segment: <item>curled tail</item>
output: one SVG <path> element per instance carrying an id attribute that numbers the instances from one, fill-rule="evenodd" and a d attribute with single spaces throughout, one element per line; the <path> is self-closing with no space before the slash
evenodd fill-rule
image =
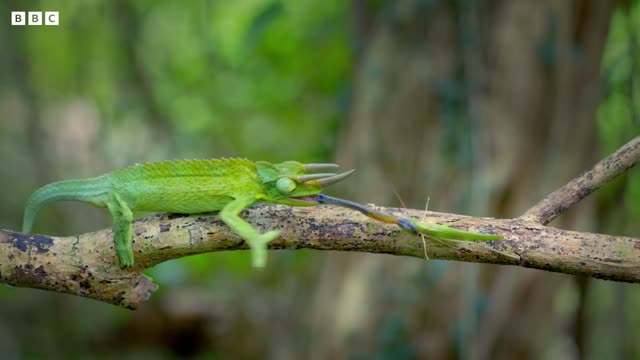
<path id="1" fill-rule="evenodd" d="M 35 218 L 39 210 L 44 206 L 52 202 L 70 200 L 89 202 L 98 206 L 104 206 L 102 199 L 104 194 L 108 192 L 108 183 L 104 177 L 97 177 L 97 178 L 73 180 L 67 180 L 48 184 L 35 191 L 30 197 L 27 203 L 24 214 L 22 232 L 27 234 L 31 231 Z"/>

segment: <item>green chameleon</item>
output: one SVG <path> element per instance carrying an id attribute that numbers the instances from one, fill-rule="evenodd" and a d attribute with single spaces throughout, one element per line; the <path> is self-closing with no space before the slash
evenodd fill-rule
<path id="1" fill-rule="evenodd" d="M 255 162 L 244 159 L 209 159 L 205 160 L 179 160 L 137 165 L 114 171 L 94 178 L 62 181 L 48 184 L 35 191 L 31 196 L 25 209 L 23 227 L 24 234 L 30 232 L 37 213 L 46 204 L 57 201 L 70 200 L 84 201 L 109 210 L 114 222 L 114 243 L 121 267 L 133 267 L 132 230 L 133 210 L 190 214 L 219 211 L 220 219 L 250 245 L 253 267 L 265 267 L 267 255 L 267 244 L 279 235 L 278 231 L 259 232 L 239 216 L 242 210 L 257 203 L 273 203 L 294 206 L 312 206 L 320 204 L 333 204 L 355 209 L 372 218 L 397 225 L 410 232 L 444 239 L 461 240 L 500 240 L 501 236 L 466 232 L 454 229 L 444 225 L 430 224 L 410 219 L 400 218 L 367 208 L 359 204 L 319 194 L 326 187 L 350 176 L 354 170 L 339 174 L 331 173 L 308 173 L 315 171 L 330 171 L 339 167 L 335 164 L 307 164 L 291 161 L 275 164 L 262 161 Z"/>

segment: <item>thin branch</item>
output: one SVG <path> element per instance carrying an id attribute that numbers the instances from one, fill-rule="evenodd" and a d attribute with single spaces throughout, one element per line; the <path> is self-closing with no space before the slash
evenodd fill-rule
<path id="1" fill-rule="evenodd" d="M 637 164 L 640 159 L 640 135 L 623 146 L 611 155 L 598 163 L 591 169 L 581 174 L 559 189 L 550 194 L 544 199 L 525 212 L 521 217 L 523 219 L 545 225 L 549 223 L 573 205 L 581 200 L 611 180 Z"/>
<path id="2" fill-rule="evenodd" d="M 156 288 L 151 279 L 143 275 L 143 270 L 161 262 L 189 255 L 215 251 L 247 249 L 246 243 L 221 222 L 216 215 L 179 216 L 170 214 L 159 214 L 136 221 L 134 225 L 134 247 L 137 267 L 132 270 L 119 270 L 112 241 L 113 231 L 108 229 L 73 237 L 53 237 L 0 231 L 0 281 L 17 286 L 39 288 L 84 296 L 135 310 Z M 470 231 L 502 234 L 506 240 L 491 242 L 456 242 L 452 245 L 427 241 L 429 258 L 512 265 L 627 282 L 640 282 L 640 239 L 559 230 L 522 219 L 500 220 L 414 210 L 389 208 L 384 211 L 419 219 L 426 215 L 426 221 L 439 223 Z M 401 230 L 394 226 L 380 223 L 348 209 L 325 206 L 301 208 L 272 205 L 263 205 L 244 211 L 244 218 L 262 231 L 273 229 L 281 230 L 281 236 L 270 244 L 270 249 L 310 249 L 366 252 L 423 257 L 423 243 L 420 237 Z"/>

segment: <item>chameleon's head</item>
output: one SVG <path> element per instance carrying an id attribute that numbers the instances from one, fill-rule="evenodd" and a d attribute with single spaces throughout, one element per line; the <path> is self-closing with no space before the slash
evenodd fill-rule
<path id="1" fill-rule="evenodd" d="M 283 204 L 293 206 L 310 206 L 317 205 L 316 196 L 319 193 L 326 187 L 342 180 L 353 174 L 354 169 L 340 174 L 332 173 L 312 173 L 315 171 L 329 171 L 337 169 L 339 165 L 333 164 L 304 164 L 293 161 L 289 161 L 278 164 L 273 164 L 266 162 L 257 162 L 256 164 L 258 175 L 265 189 L 265 193 L 266 197 L 262 200 L 266 202 Z"/>

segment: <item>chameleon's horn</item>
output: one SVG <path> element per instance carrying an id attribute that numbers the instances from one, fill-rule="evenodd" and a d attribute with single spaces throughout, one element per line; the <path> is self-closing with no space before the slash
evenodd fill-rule
<path id="1" fill-rule="evenodd" d="M 318 182 L 322 188 L 326 187 L 336 183 L 350 176 L 355 170 L 356 169 L 352 169 L 352 170 L 339 174 L 331 176 L 332 177 L 326 177 L 319 180 L 318 181 Z"/>
<path id="2" fill-rule="evenodd" d="M 339 166 L 339 165 L 331 163 L 311 163 L 313 164 L 308 164 L 304 165 L 305 172 L 306 171 L 327 171 L 334 170 L 340 167 Z"/>
<path id="3" fill-rule="evenodd" d="M 315 174 L 310 174 L 299 176 L 298 179 L 301 182 L 306 182 L 312 180 L 317 180 L 319 179 L 331 177 L 337 175 L 334 173 L 319 173 Z"/>

